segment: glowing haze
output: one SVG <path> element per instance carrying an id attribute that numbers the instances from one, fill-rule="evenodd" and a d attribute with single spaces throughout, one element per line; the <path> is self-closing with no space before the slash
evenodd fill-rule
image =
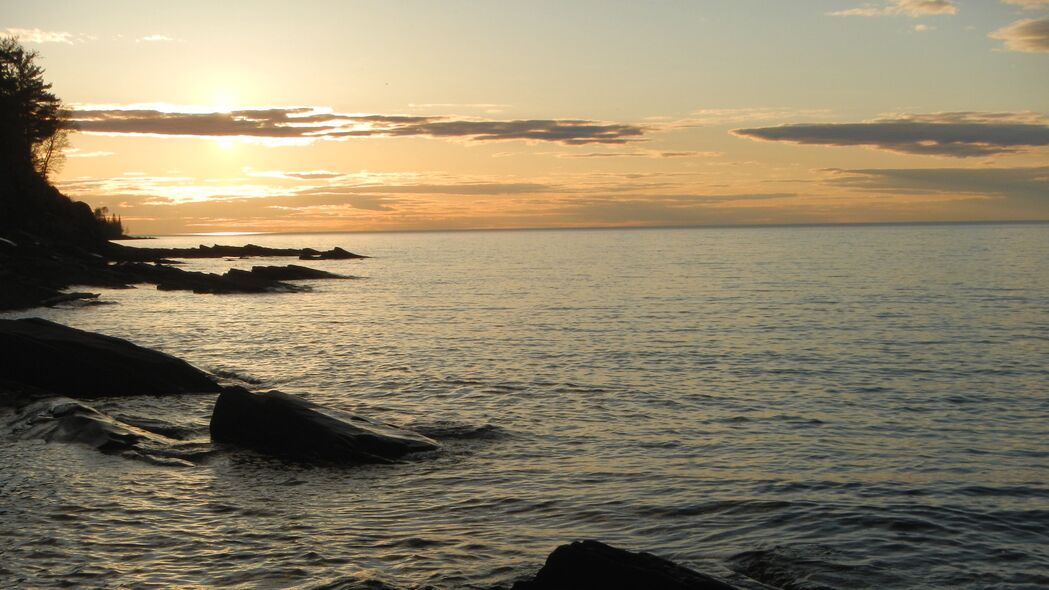
<path id="1" fill-rule="evenodd" d="M 133 233 L 355 230 L 1049 219 L 1049 2 L 1041 0 L 833 0 L 794 2 L 722 0 L 693 2 L 92 2 L 6 4 L 0 12 L 0 31 L 39 51 L 54 89 L 72 108 L 79 131 L 56 182 L 66 194 L 122 215 Z"/>

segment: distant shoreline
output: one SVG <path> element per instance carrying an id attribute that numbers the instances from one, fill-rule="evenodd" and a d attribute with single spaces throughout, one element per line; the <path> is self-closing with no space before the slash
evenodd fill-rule
<path id="1" fill-rule="evenodd" d="M 481 228 L 415 229 L 385 230 L 331 230 L 300 232 L 269 232 L 265 231 L 239 232 L 216 232 L 160 234 L 142 234 L 114 241 L 166 238 L 233 238 L 280 235 L 300 236 L 335 234 L 398 234 L 498 232 L 597 231 L 637 230 L 739 229 L 794 228 L 814 228 L 831 227 L 838 228 L 861 227 L 916 227 L 1022 225 L 1038 225 L 1049 224 L 1049 219 L 1042 220 L 958 221 L 861 222 L 822 223 L 744 224 L 705 224 L 691 225 L 631 226 L 612 226 L 590 227 L 586 226 L 560 227 Z"/>

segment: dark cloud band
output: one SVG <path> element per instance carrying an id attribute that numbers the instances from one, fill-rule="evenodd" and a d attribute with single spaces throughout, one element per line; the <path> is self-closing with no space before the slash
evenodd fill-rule
<path id="1" fill-rule="evenodd" d="M 579 120 L 472 120 L 441 117 L 395 115 L 361 115 L 326 113 L 307 107 L 231 111 L 227 113 L 193 113 L 150 110 L 76 110 L 71 113 L 71 123 L 83 132 L 94 133 L 218 137 L 234 136 L 285 139 L 339 139 L 355 137 L 407 137 L 416 136 L 479 141 L 496 141 L 517 140 L 551 142 L 567 145 L 602 144 L 622 144 L 641 139 L 647 130 L 637 125 Z"/>
<path id="2" fill-rule="evenodd" d="M 1021 167 L 1017 168 L 940 168 L 918 169 L 872 169 L 830 170 L 832 175 L 827 182 L 834 186 L 873 192 L 920 194 L 976 194 L 1037 201 L 1043 209 L 1049 202 L 1049 167 Z"/>
<path id="3" fill-rule="evenodd" d="M 1011 120 L 999 114 L 991 114 L 981 119 L 968 112 L 963 116 L 948 114 L 849 124 L 802 124 L 733 130 L 734 134 L 752 139 L 827 146 L 863 146 L 910 154 L 947 156 L 960 158 L 1018 152 L 1031 147 L 1049 146 L 1049 124 L 1029 120 Z"/>

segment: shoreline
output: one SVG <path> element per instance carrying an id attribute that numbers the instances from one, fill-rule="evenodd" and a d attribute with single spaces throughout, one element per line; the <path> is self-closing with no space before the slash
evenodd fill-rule
<path id="1" fill-rule="evenodd" d="M 335 260 L 355 260 L 368 258 L 337 247 L 325 251 L 309 248 L 268 248 L 250 244 L 242 246 L 201 245 L 196 248 L 137 248 L 109 242 L 95 246 L 53 241 L 22 232 L 12 232 L 0 237 L 0 312 L 46 307 L 76 299 L 98 299 L 98 293 L 67 293 L 72 286 L 128 289 L 140 284 L 150 284 L 161 290 L 190 290 L 196 293 L 240 293 L 293 292 L 307 289 L 285 282 L 298 279 L 349 278 L 296 265 L 280 267 L 255 267 L 250 271 L 229 270 L 222 275 L 187 271 L 177 268 L 177 259 L 210 258 L 296 258 L 302 261 Z"/>
<path id="2" fill-rule="evenodd" d="M 135 345 L 128 341 L 68 327 L 45 320 L 32 318 L 0 321 L 0 351 L 7 366 L 0 383 L 0 410 L 12 409 L 16 417 L 7 424 L 15 440 L 41 440 L 56 444 L 78 444 L 129 460 L 146 462 L 162 469 L 193 469 L 206 465 L 215 454 L 248 451 L 281 460 L 304 461 L 321 469 L 376 463 L 400 463 L 404 454 L 422 454 L 411 461 L 427 461 L 429 454 L 442 452 L 440 443 L 413 432 L 313 404 L 281 392 L 253 392 L 241 386 L 222 385 L 218 378 L 170 355 Z M 488 590 L 632 590 L 638 588 L 659 588 L 667 590 L 735 590 L 764 587 L 757 583 L 737 586 L 649 553 L 628 551 L 590 539 L 558 545 L 535 575 L 515 574 L 512 580 Z M 146 394 L 161 397 L 188 395 L 217 395 L 211 421 L 209 443 L 184 438 L 179 427 L 150 416 L 140 418 L 116 417 L 95 409 L 86 402 Z M 376 581 L 384 590 L 398 590 L 384 582 Z M 56 365 L 64 368 L 58 373 L 48 368 Z"/>

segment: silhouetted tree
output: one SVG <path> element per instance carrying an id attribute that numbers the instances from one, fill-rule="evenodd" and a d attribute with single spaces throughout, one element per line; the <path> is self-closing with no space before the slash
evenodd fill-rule
<path id="1" fill-rule="evenodd" d="M 94 208 L 94 215 L 100 226 L 103 234 L 106 239 L 118 239 L 125 236 L 126 230 L 122 222 L 121 217 L 115 214 L 110 214 L 107 207 Z"/>
<path id="2" fill-rule="evenodd" d="M 37 62 L 37 52 L 25 49 L 14 37 L 0 37 L 0 235 L 16 232 L 27 232 L 39 237 L 94 247 L 102 244 L 117 229 L 122 229 L 119 218 L 103 220 L 98 219 L 87 204 L 70 200 L 48 182 L 48 175 L 56 171 L 62 160 L 62 151 L 68 144 L 67 133 L 70 128 L 67 113 L 43 77 L 44 70 Z"/>
<path id="3" fill-rule="evenodd" d="M 68 145 L 67 132 L 69 125 L 68 118 L 60 99 L 51 92 L 51 84 L 44 81 L 43 68 L 36 63 L 38 54 L 21 46 L 15 38 L 0 38 L 0 149 L 5 157 L 14 159 L 15 165 L 29 163 L 37 173 L 45 177 L 55 168 L 60 159 L 61 150 Z"/>

